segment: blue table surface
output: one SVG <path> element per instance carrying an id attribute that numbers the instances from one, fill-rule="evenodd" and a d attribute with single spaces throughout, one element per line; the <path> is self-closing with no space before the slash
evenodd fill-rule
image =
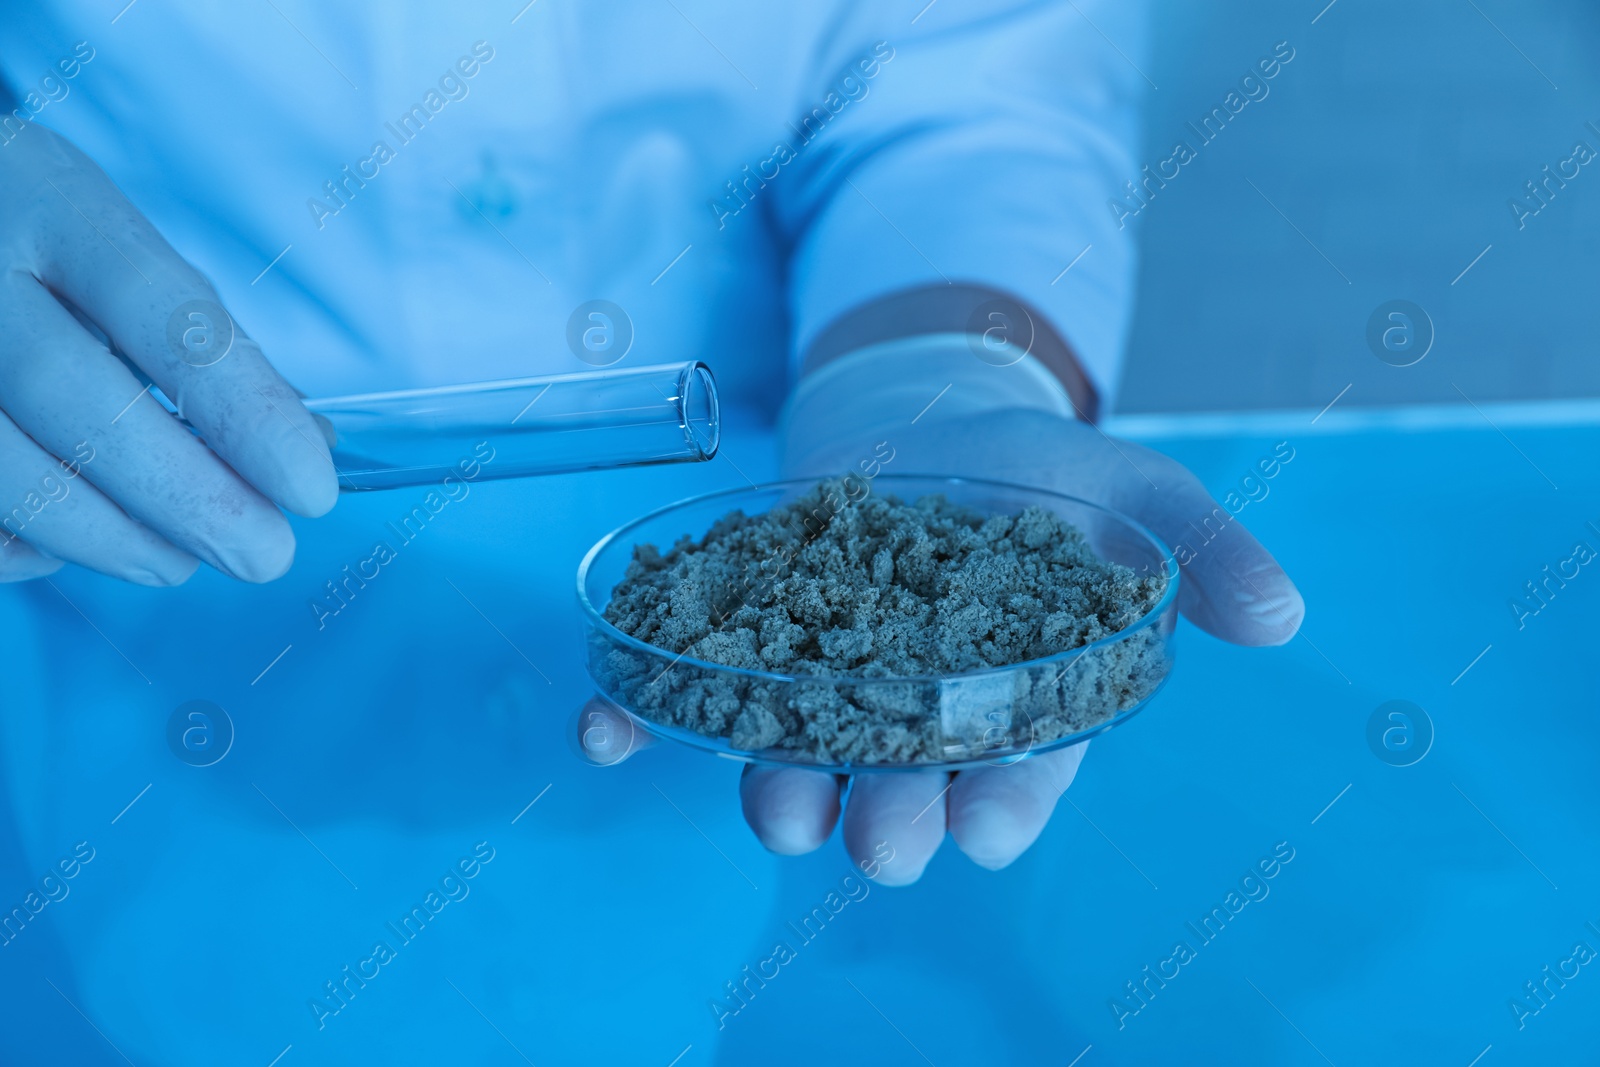
<path id="1" fill-rule="evenodd" d="M 663 745 L 609 771 L 580 764 L 566 735 L 589 686 L 581 664 L 572 573 L 588 544 L 640 511 L 690 494 L 774 477 L 770 438 L 757 429 L 731 433 L 722 459 L 700 466 L 481 484 L 450 504 L 321 630 L 309 603 L 423 497 L 420 489 L 345 498 L 328 519 L 297 523 L 299 557 L 284 580 L 252 588 L 205 571 L 180 590 L 135 589 L 79 571 L 0 591 L 4 692 L 0 907 L 14 908 L 79 841 L 95 850 L 55 900 L 0 950 L 0 1061 L 151 1064 L 388 1063 L 880 1064 L 1421 1063 L 1497 1065 L 1591 1058 L 1600 1036 L 1600 969 L 1566 963 L 1578 942 L 1600 950 L 1593 674 L 1600 581 L 1586 566 L 1520 629 L 1509 602 L 1582 541 L 1600 549 L 1595 426 L 1332 434 L 1294 427 L 1274 436 L 1160 441 L 1220 494 L 1282 438 L 1297 456 L 1241 516 L 1295 576 L 1309 605 L 1303 636 L 1278 649 L 1231 648 L 1183 624 L 1175 678 L 1145 712 L 1093 744 L 1079 777 L 1036 846 L 1007 871 L 983 872 L 947 843 L 918 885 L 851 901 L 808 943 L 792 930 L 851 870 L 837 836 L 812 857 L 770 856 L 741 822 L 734 763 Z M 186 766 L 167 748 L 168 715 L 191 698 L 222 705 L 237 728 L 232 750 L 212 767 Z M 1437 737 L 1420 763 L 1393 768 L 1368 749 L 1367 721 L 1379 704 L 1400 698 L 1425 708 Z M 412 942 L 389 929 L 482 841 L 494 854 Z M 1191 931 L 1275 847 L 1294 856 L 1209 944 Z M 795 954 L 720 1030 L 711 1004 L 782 940 Z M 394 955 L 320 1027 L 312 1002 L 383 940 Z M 1182 941 L 1194 955 L 1140 1007 L 1110 1006 Z M 1547 966 L 1578 971 L 1519 1021 L 1510 1004 Z"/>

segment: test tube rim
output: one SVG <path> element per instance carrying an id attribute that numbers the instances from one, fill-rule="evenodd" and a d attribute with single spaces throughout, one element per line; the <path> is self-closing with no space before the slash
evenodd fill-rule
<path id="1" fill-rule="evenodd" d="M 680 426 L 690 446 L 695 449 L 702 463 L 715 458 L 720 447 L 720 400 L 713 373 L 706 363 L 696 360 L 684 364 L 679 378 L 679 407 L 681 419 Z M 694 432 L 689 409 L 690 383 L 701 378 L 701 387 L 706 390 L 707 420 L 710 440 L 708 445 L 702 445 Z"/>

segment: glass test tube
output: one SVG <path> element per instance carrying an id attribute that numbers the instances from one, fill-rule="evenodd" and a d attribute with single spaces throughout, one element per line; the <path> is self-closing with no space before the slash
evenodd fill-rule
<path id="1" fill-rule="evenodd" d="M 333 435 L 331 450 L 341 491 L 378 490 L 436 482 L 453 473 L 460 477 L 462 463 L 478 465 L 475 480 L 493 479 L 662 463 L 707 461 L 716 454 L 720 436 L 718 400 L 713 377 L 705 363 L 693 362 L 492 381 L 445 387 L 305 400 L 305 405 Z"/>

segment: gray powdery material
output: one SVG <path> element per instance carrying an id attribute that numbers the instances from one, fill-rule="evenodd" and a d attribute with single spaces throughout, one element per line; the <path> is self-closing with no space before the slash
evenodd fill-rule
<path id="1" fill-rule="evenodd" d="M 827 481 L 793 502 L 758 516 L 727 514 L 699 541 L 684 536 L 664 555 L 652 545 L 639 546 L 603 614 L 619 630 L 656 647 L 729 667 L 818 678 L 818 684 L 785 685 L 678 666 L 663 676 L 640 656 L 615 648 L 601 650 L 600 674 L 615 698 L 651 720 L 729 739 L 736 749 L 783 747 L 800 757 L 828 763 L 912 762 L 958 758 L 950 732 L 951 687 L 934 682 L 872 687 L 828 680 L 948 675 L 1010 665 L 1062 653 L 1112 635 L 1142 618 L 1162 597 L 1167 580 L 1097 558 L 1078 529 L 1037 505 L 1014 515 L 986 515 L 933 494 L 908 505 L 892 496 L 851 500 L 845 482 Z M 1164 677 L 1169 662 L 1153 630 L 1078 661 L 1065 679 L 1058 669 L 1017 672 L 1000 698 L 1010 720 L 1027 722 L 1008 743 L 1038 744 L 1086 728 L 1145 697 Z"/>

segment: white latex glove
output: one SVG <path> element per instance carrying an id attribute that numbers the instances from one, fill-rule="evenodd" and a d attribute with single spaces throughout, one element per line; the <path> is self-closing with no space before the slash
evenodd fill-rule
<path id="1" fill-rule="evenodd" d="M 1171 546 L 1195 539 L 1193 529 L 1220 507 L 1192 474 L 1175 460 L 1130 442 L 1114 440 L 1073 416 L 1065 395 L 1035 363 L 998 368 L 979 362 L 962 337 L 911 338 L 855 354 L 826 369 L 811 389 L 803 384 L 789 411 L 785 431 L 785 473 L 791 477 L 835 475 L 854 470 L 885 440 L 895 452 L 885 472 L 966 476 L 1036 486 L 1087 499 L 1140 520 Z M 998 869 L 1011 863 L 1036 840 L 1077 770 L 1088 742 L 1005 765 L 950 772 L 862 774 L 855 777 L 843 818 L 844 842 L 854 861 L 870 861 L 879 841 L 893 846 L 894 861 L 880 865 L 876 880 L 893 886 L 915 882 L 948 831 L 965 854 L 984 867 Z M 1219 638 L 1245 646 L 1277 645 L 1292 639 L 1304 614 L 1303 600 L 1286 574 L 1236 519 L 1182 567 L 1179 610 L 1192 622 Z M 840 817 L 842 780 L 824 772 L 749 766 L 740 781 L 744 817 L 765 846 L 780 854 L 801 854 L 821 846 Z M 595 699 L 582 710 L 577 721 L 580 748 L 595 763 L 614 764 L 653 742 L 651 736 L 614 705 Z M 919 418 L 918 411 L 947 383 L 951 388 Z"/>
<path id="2" fill-rule="evenodd" d="M 175 252 L 97 166 L 67 141 L 43 127 L 31 126 L 0 149 L 0 422 L 0 581 L 48 575 L 69 561 L 143 585 L 182 583 L 202 560 L 239 579 L 265 582 L 285 572 L 293 560 L 294 536 L 275 504 L 309 517 L 329 511 L 338 493 L 325 438 L 292 389 L 223 311 L 209 282 Z M 203 436 L 203 442 L 170 415 L 94 330 L 105 336 L 166 394 Z"/>

